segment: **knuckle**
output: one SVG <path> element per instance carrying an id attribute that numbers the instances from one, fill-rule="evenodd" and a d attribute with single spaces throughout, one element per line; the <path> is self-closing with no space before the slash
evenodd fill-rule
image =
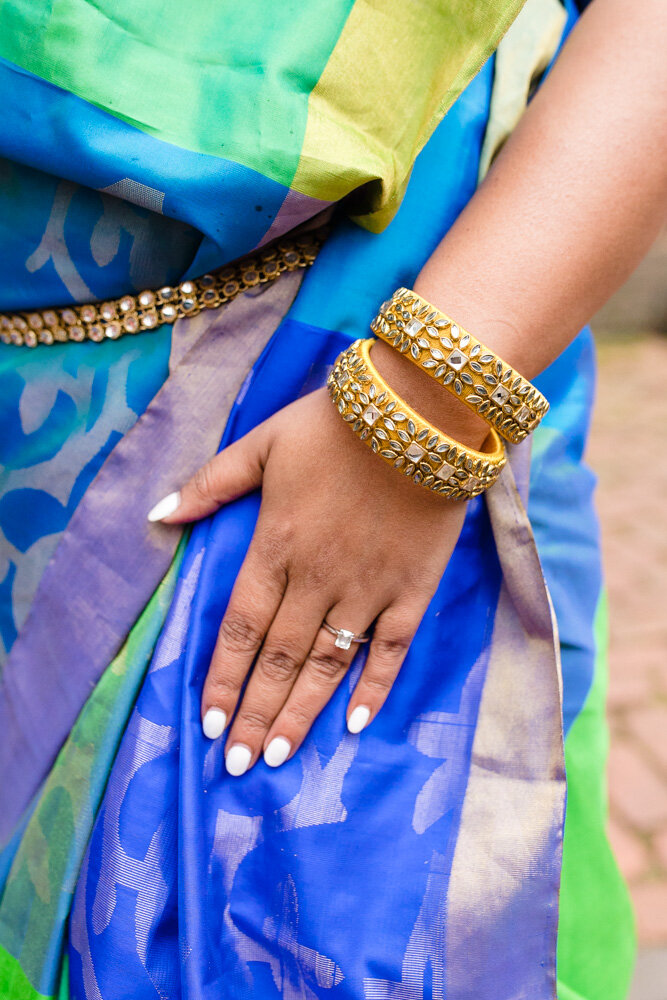
<path id="1" fill-rule="evenodd" d="M 381 659 L 386 660 L 394 660 L 404 656 L 407 652 L 411 643 L 411 637 L 404 632 L 399 632 L 391 634 L 375 634 L 373 640 L 374 654 Z"/>
<path id="2" fill-rule="evenodd" d="M 298 702 L 294 702 L 287 705 L 284 712 L 289 726 L 293 725 L 298 731 L 308 730 L 312 723 L 314 715 L 312 711 Z"/>
<path id="3" fill-rule="evenodd" d="M 212 669 L 209 674 L 206 680 L 206 689 L 207 695 L 214 704 L 221 705 L 230 701 L 235 702 L 238 695 L 238 689 L 231 680 L 215 669 Z"/>
<path id="4" fill-rule="evenodd" d="M 328 681 L 336 678 L 346 671 L 348 666 L 348 661 L 342 656 L 332 651 L 313 649 L 310 654 L 308 660 L 308 665 L 313 673 L 319 678 Z"/>
<path id="5" fill-rule="evenodd" d="M 316 559 L 309 559 L 304 566 L 300 567 L 300 573 L 302 580 L 303 587 L 310 592 L 323 590 L 330 584 L 331 578 L 331 566 L 324 561 L 320 561 Z"/>
<path id="6" fill-rule="evenodd" d="M 214 476 L 212 462 L 208 461 L 195 472 L 192 481 L 193 489 L 198 499 L 207 502 L 214 498 Z"/>
<path id="7" fill-rule="evenodd" d="M 287 560 L 287 555 L 290 549 L 294 534 L 293 526 L 286 521 L 266 525 L 261 534 L 260 541 L 262 556 L 269 564 L 284 565 Z"/>
<path id="8" fill-rule="evenodd" d="M 262 637 L 260 630 L 249 618 L 242 614 L 232 612 L 225 615 L 221 623 L 219 633 L 224 645 L 233 652 L 250 652 L 256 649 L 261 641 Z"/>
<path id="9" fill-rule="evenodd" d="M 300 665 L 299 661 L 292 651 L 278 645 L 267 647 L 262 653 L 259 666 L 266 680 L 280 682 L 291 679 L 298 670 Z"/>
<path id="10" fill-rule="evenodd" d="M 242 707 L 238 714 L 237 724 L 247 731 L 262 733 L 268 729 L 273 721 L 273 717 L 259 708 L 255 708 L 251 707 L 247 708 Z"/>
<path id="11" fill-rule="evenodd" d="M 392 687 L 393 680 L 394 679 L 379 673 L 365 671 L 363 677 L 363 682 L 366 687 L 384 697 Z"/>

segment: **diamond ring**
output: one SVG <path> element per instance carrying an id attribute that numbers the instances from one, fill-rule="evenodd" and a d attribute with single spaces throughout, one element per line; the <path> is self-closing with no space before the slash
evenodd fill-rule
<path id="1" fill-rule="evenodd" d="M 369 636 L 363 633 L 356 634 L 352 631 L 345 629 L 339 629 L 334 627 L 324 620 L 322 626 L 332 634 L 336 636 L 334 644 L 337 647 L 343 649 L 349 649 L 352 643 L 363 643 L 369 641 Z"/>

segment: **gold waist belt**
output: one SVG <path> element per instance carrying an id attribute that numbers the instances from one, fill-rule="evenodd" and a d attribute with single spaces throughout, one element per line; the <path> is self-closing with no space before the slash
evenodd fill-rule
<path id="1" fill-rule="evenodd" d="M 275 280 L 281 273 L 311 266 L 326 235 L 326 230 L 317 230 L 293 238 L 280 240 L 267 249 L 198 278 L 185 281 L 176 286 L 165 286 L 156 290 L 145 290 L 136 295 L 127 295 L 115 300 L 63 308 L 0 314 L 0 339 L 3 343 L 31 347 L 71 341 L 80 342 L 87 340 L 96 342 L 154 329 L 164 324 L 173 324 L 177 318 L 191 317 L 208 308 L 216 308 L 251 288 Z"/>

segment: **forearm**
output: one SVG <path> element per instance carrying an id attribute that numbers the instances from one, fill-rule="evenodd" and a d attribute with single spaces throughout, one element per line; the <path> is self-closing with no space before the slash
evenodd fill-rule
<path id="1" fill-rule="evenodd" d="M 530 379 L 555 358 L 640 261 L 663 223 L 667 206 L 667 61 L 664 56 L 667 33 L 667 8 L 662 0 L 647 0 L 636 6 L 624 0 L 594 0 L 574 29 L 552 71 L 526 111 L 477 192 L 420 273 L 414 289 L 445 311 Z M 384 344 L 377 344 L 373 356 L 388 379 L 393 375 L 413 404 L 474 444 L 486 426 L 452 397 Z"/>

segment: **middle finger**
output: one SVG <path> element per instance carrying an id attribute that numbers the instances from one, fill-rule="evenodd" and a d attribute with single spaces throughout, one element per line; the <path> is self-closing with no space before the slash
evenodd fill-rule
<path id="1" fill-rule="evenodd" d="M 256 761 L 262 749 L 266 734 L 285 702 L 315 638 L 327 608 L 326 598 L 321 594 L 288 582 L 285 594 L 263 643 L 226 742 L 226 766 L 229 773 L 236 776 L 245 773 Z"/>

